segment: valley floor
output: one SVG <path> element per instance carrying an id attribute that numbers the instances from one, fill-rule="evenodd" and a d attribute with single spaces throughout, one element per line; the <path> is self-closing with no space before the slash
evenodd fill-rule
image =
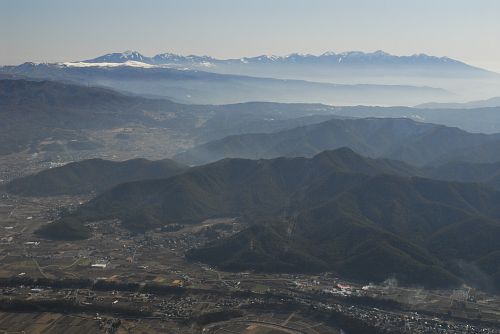
<path id="1" fill-rule="evenodd" d="M 35 332 L 60 333 L 60 324 L 67 323 L 71 330 L 65 333 L 84 333 L 96 328 L 103 332 L 188 333 L 333 333 L 343 327 L 348 333 L 385 332 L 430 333 L 500 333 L 500 298 L 465 287 L 460 290 L 428 290 L 400 287 L 392 281 L 380 286 L 348 282 L 331 273 L 318 275 L 268 274 L 248 272 L 224 272 L 202 264 L 187 262 L 183 255 L 186 250 L 200 246 L 215 237 L 225 237 L 241 230 L 243 226 L 237 219 L 229 218 L 210 220 L 191 226 L 182 226 L 176 231 L 158 229 L 142 234 L 132 234 L 116 221 L 91 223 L 92 239 L 68 242 L 49 241 L 37 238 L 32 231 L 56 218 L 61 207 L 76 206 L 85 201 L 85 197 L 26 198 L 0 194 L 0 226 L 2 233 L 0 244 L 0 270 L 2 303 L 0 317 L 0 330 L 6 331 L 13 322 L 22 323 L 23 319 L 30 319 L 31 326 L 20 330 Z M 80 288 L 69 288 L 62 283 L 72 279 L 89 280 Z M 167 287 L 175 289 L 164 291 L 157 287 Z"/>

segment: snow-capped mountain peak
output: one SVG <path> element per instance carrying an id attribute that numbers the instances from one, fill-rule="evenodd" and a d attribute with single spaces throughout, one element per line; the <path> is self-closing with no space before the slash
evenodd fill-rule
<path id="1" fill-rule="evenodd" d="M 162 53 L 155 56 L 151 58 L 154 64 L 180 64 L 185 63 L 192 64 L 197 63 L 206 65 L 210 63 L 211 64 L 215 59 L 211 57 L 207 56 L 202 56 L 192 55 L 184 56 L 176 54 L 170 53 Z"/>
<path id="2" fill-rule="evenodd" d="M 119 53 L 111 53 L 92 59 L 84 61 L 90 63 L 123 63 L 129 61 L 135 61 L 140 62 L 149 63 L 149 57 L 144 56 L 136 51 L 129 50 Z"/>
<path id="3" fill-rule="evenodd" d="M 131 59 L 140 58 L 144 58 L 139 52 L 130 50 L 127 50 L 121 54 L 121 58 L 126 59 Z"/>
<path id="4" fill-rule="evenodd" d="M 153 57 L 152 58 L 152 59 L 157 60 L 177 60 L 183 58 L 183 56 L 177 54 L 171 53 L 160 53 L 162 54 L 158 54 Z"/>
<path id="5" fill-rule="evenodd" d="M 472 67 L 459 61 L 446 57 L 437 57 L 424 54 L 404 55 L 395 55 L 379 50 L 373 52 L 351 51 L 338 53 L 331 51 L 318 55 L 292 53 L 284 56 L 264 55 L 231 59 L 217 59 L 209 56 L 189 55 L 182 55 L 171 53 L 161 53 L 151 57 L 147 57 L 136 51 L 129 50 L 121 53 L 111 53 L 89 60 L 81 62 L 77 62 L 79 67 L 91 63 L 98 63 L 108 67 L 114 64 L 122 64 L 134 66 L 152 65 L 162 67 L 169 67 L 183 69 L 221 69 L 227 67 L 248 65 L 269 67 L 274 66 L 316 66 L 323 69 L 345 68 L 361 66 L 365 69 L 369 68 L 378 69 L 382 68 L 390 70 L 397 68 L 410 68 L 419 70 L 440 67 L 444 69 L 452 69 L 456 67 L 464 69 L 473 69 Z M 67 62 L 66 66 L 70 66 Z"/>

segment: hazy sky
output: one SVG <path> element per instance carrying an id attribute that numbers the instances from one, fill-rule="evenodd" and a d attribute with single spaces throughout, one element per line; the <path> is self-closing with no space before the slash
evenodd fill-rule
<path id="1" fill-rule="evenodd" d="M 420 53 L 450 57 L 500 72 L 500 0 L 199 0 L 0 0 L 0 64 L 16 64 L 28 61 L 54 62 L 86 59 L 110 52 L 118 52 L 130 49 L 149 55 L 165 52 L 184 54 L 203 54 L 224 58 L 271 54 L 283 55 L 294 52 L 318 54 L 331 50 L 337 52 L 353 50 L 370 51 L 380 50 L 401 55 Z"/>

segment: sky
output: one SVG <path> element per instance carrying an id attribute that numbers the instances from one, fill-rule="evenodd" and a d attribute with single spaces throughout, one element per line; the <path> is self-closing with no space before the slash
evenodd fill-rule
<path id="1" fill-rule="evenodd" d="M 74 61 L 92 58 L 106 53 L 136 50 L 148 56 L 165 52 L 206 55 L 222 58 L 235 58 L 265 54 L 283 55 L 295 52 L 317 54 L 326 52 L 363 51 L 368 52 L 381 50 L 398 55 L 424 53 L 437 56 L 447 56 L 481 67 L 500 72 L 500 0 L 192 0 L 0 0 L 0 64 L 19 64 L 27 61 L 42 62 Z"/>

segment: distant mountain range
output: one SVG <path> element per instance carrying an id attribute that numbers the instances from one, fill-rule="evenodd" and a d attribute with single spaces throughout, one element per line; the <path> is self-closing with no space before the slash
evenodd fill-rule
<path id="1" fill-rule="evenodd" d="M 495 96 L 500 88 L 500 75 L 447 57 L 438 57 L 421 54 L 406 56 L 398 56 L 379 51 L 368 53 L 361 52 L 325 53 L 320 55 L 292 54 L 285 56 L 266 55 L 233 59 L 219 59 L 207 56 L 191 55 L 187 56 L 165 53 L 150 57 L 142 55 L 135 50 L 118 53 L 112 53 L 86 60 L 55 63 L 27 63 L 17 66 L 0 66 L 0 75 L 14 75 L 33 78 L 69 81 L 106 87 L 149 97 L 161 97 L 184 103 L 211 104 L 221 104 L 254 101 L 323 103 L 335 105 L 398 105 L 413 106 L 433 101 L 438 102 L 475 100 Z"/>
<path id="2" fill-rule="evenodd" d="M 371 117 L 384 118 L 408 118 L 419 122 L 423 122 L 439 124 L 460 128 L 469 132 L 478 133 L 487 133 L 491 134 L 500 132 L 500 107 L 465 108 L 461 109 L 453 108 L 431 108 L 387 107 L 365 106 L 346 106 L 335 108 L 335 115 L 342 117 L 346 117 L 367 118 Z"/>
<path id="3" fill-rule="evenodd" d="M 266 55 L 233 59 L 219 59 L 207 56 L 190 55 L 186 56 L 170 53 L 164 53 L 149 57 L 143 55 L 136 51 L 128 51 L 120 53 L 112 53 L 80 62 L 84 63 L 126 63 L 131 61 L 154 65 L 180 66 L 190 68 L 212 68 L 224 66 L 283 65 L 301 66 L 306 65 L 326 66 L 337 68 L 362 67 L 362 70 L 369 70 L 370 67 L 375 68 L 391 65 L 395 71 L 406 67 L 436 69 L 450 71 L 462 70 L 486 74 L 494 74 L 487 71 L 447 57 L 437 57 L 424 54 L 417 54 L 409 56 L 395 56 L 380 50 L 370 53 L 355 51 L 339 53 L 327 52 L 320 55 L 303 54 L 295 53 L 284 56 Z"/>
<path id="4" fill-rule="evenodd" d="M 422 54 L 403 56 L 392 55 L 382 51 L 368 52 L 368 53 L 356 51 L 338 53 L 328 52 L 319 55 L 301 54 L 295 53 L 284 56 L 266 55 L 233 59 L 219 59 L 208 56 L 189 55 L 185 56 L 169 53 L 164 53 L 151 57 L 147 57 L 135 51 L 129 51 L 122 53 L 112 53 L 82 62 L 64 63 L 68 66 L 125 66 L 164 67 L 236 75 L 294 80 L 304 80 L 316 82 L 354 85 L 359 84 L 409 86 L 442 88 L 456 95 L 449 96 L 448 101 L 462 101 L 483 99 L 498 95 L 500 88 L 500 74 L 485 70 L 448 57 L 438 57 Z M 319 102 L 338 105 L 342 104 L 347 105 L 372 104 L 383 105 L 416 105 L 405 103 L 385 103 L 371 99 L 360 99 L 353 102 L 303 99 L 308 95 L 303 93 L 296 96 L 302 97 L 302 101 L 278 100 L 282 102 Z M 439 97 L 435 102 L 445 102 L 443 97 Z"/>
<path id="5" fill-rule="evenodd" d="M 125 183 L 106 191 L 58 222 L 46 225 L 38 233 L 45 237 L 60 237 L 59 231 L 65 231 L 65 238 L 89 237 L 83 222 L 118 217 L 124 226 L 136 231 L 140 231 L 170 223 L 193 223 L 214 217 L 241 217 L 250 224 L 247 229 L 228 239 L 223 239 L 187 253 L 190 259 L 206 262 L 231 270 L 246 270 L 300 272 L 334 271 L 346 277 L 368 281 L 381 281 L 393 275 L 405 283 L 416 283 L 428 286 L 445 286 L 475 279 L 461 269 L 468 265 L 482 270 L 492 286 L 500 287 L 500 268 L 494 264 L 498 259 L 500 241 L 499 208 L 500 192 L 478 184 L 438 181 L 410 176 L 420 172 L 413 167 L 397 161 L 365 158 L 346 148 L 323 152 L 311 158 L 281 158 L 265 160 L 226 159 L 215 163 L 190 169 L 182 174 L 161 180 Z"/>
<path id="6" fill-rule="evenodd" d="M 422 85 L 411 85 L 401 84 L 397 85 L 375 84 L 343 84 L 297 80 L 276 79 L 267 77 L 257 77 L 255 72 L 245 76 L 227 73 L 217 73 L 176 67 L 151 65 L 136 61 L 127 60 L 123 63 L 65 63 L 45 64 L 27 63 L 17 66 L 9 66 L 0 68 L 1 73 L 37 79 L 64 81 L 87 85 L 100 86 L 147 97 L 167 98 L 177 102 L 203 104 L 223 104 L 256 101 L 321 103 L 341 105 L 361 104 L 378 105 L 413 105 L 430 101 L 439 101 L 450 100 L 453 95 L 445 89 Z M 106 59 L 115 57 L 105 55 Z M 142 56 L 133 56 L 134 59 Z"/>
<path id="7" fill-rule="evenodd" d="M 264 134 L 246 134 L 231 136 L 195 147 L 174 157 L 179 161 L 189 164 L 203 164 L 225 158 L 248 158 L 253 159 L 282 157 L 311 157 L 320 152 L 346 146 L 366 156 L 375 157 L 382 157 L 400 160 L 419 166 L 443 163 L 449 161 L 484 162 L 500 161 L 500 135 L 472 134 L 459 129 L 438 125 L 418 122 L 408 119 L 384 118 L 364 118 L 362 119 L 334 119 L 319 123 L 277 132 Z"/>
<path id="8" fill-rule="evenodd" d="M 485 108 L 500 107 L 500 97 L 495 97 L 485 100 L 474 101 L 462 103 L 427 103 L 416 106 L 416 108 L 420 108 L 443 109 L 464 109 L 481 108 Z"/>

